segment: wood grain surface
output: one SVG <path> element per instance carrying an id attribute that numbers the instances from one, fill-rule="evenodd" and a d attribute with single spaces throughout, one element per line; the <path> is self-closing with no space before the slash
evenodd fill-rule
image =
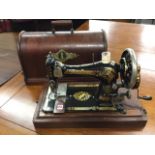
<path id="1" fill-rule="evenodd" d="M 10 79 L 20 71 L 21 69 L 19 62 L 19 60 L 17 54 L 16 42 L 18 35 L 15 33 L 0 33 L 0 85 L 4 84 L 4 83 Z"/>
<path id="2" fill-rule="evenodd" d="M 141 66 L 141 76 L 140 95 L 151 95 L 153 98 L 153 100 L 148 102 L 141 100 L 141 103 L 147 111 L 148 117 L 148 121 L 146 125 L 143 129 L 125 128 L 76 128 L 42 129 L 35 129 L 32 120 L 34 112 L 36 107 L 36 103 L 43 88 L 43 85 L 26 86 L 24 82 L 22 73 L 20 73 L 4 85 L 0 87 L 0 134 L 68 134 L 117 134 L 155 134 L 155 101 L 154 103 L 155 94 L 154 89 L 155 91 L 155 26 L 147 25 L 141 25 L 135 24 L 104 21 L 99 21 L 91 20 L 89 22 L 89 29 L 92 31 L 97 31 L 103 29 L 106 31 L 108 43 L 108 49 L 112 54 L 112 59 L 117 61 L 118 63 L 122 52 L 124 49 L 129 47 L 135 50 L 138 61 Z M 88 28 L 88 23 L 83 23 L 85 24 L 80 27 L 84 28 L 86 24 Z"/>

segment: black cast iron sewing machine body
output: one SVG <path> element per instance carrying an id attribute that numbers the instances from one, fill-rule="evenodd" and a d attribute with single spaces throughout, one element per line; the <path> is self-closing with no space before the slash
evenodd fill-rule
<path id="1" fill-rule="evenodd" d="M 123 53 L 120 60 L 119 64 L 111 60 L 111 52 L 103 52 L 101 57 L 101 61 L 93 62 L 88 64 L 72 65 L 68 65 L 61 62 L 55 59 L 53 55 L 50 52 L 47 56 L 46 63 L 49 80 L 49 86 L 45 102 L 43 109 L 44 112 L 61 113 L 69 112 L 88 111 L 97 111 L 101 112 L 106 111 L 115 111 L 126 114 L 126 110 L 124 104 L 123 104 L 125 100 L 130 100 L 132 96 L 131 89 L 138 89 L 140 82 L 140 67 L 137 63 L 135 54 L 133 49 L 127 48 Z M 99 83 L 82 83 L 77 80 L 77 84 L 59 83 L 59 79 L 65 78 L 63 77 L 88 77 L 92 77 L 98 79 Z M 142 98 L 151 99 L 148 97 L 144 97 Z"/>

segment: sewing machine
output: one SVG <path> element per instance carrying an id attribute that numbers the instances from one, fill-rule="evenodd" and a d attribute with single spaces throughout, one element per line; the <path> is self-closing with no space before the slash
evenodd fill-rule
<path id="1" fill-rule="evenodd" d="M 87 64 L 71 65 L 65 64 L 55 58 L 51 52 L 47 55 L 46 62 L 47 71 L 49 79 L 49 83 L 47 88 L 41 100 L 40 113 L 37 117 L 45 116 L 50 119 L 46 122 L 48 127 L 50 123 L 56 127 L 62 126 L 62 124 L 69 124 L 67 127 L 74 122 L 74 126 L 78 126 L 79 124 L 83 126 L 89 127 L 94 125 L 97 126 L 119 125 L 125 124 L 129 127 L 131 123 L 134 126 L 144 126 L 147 120 L 146 114 L 146 110 L 139 104 L 139 99 L 152 100 L 151 96 L 146 96 L 140 97 L 138 89 L 140 84 L 140 67 L 137 62 L 135 53 L 133 49 L 128 48 L 122 53 L 119 64 L 111 59 L 111 52 L 102 52 L 101 56 L 101 60 Z M 77 81 L 75 82 L 61 82 L 61 79 L 68 77 L 88 77 L 88 81 L 88 82 Z M 94 78 L 97 80 L 94 82 L 90 82 L 89 78 Z"/>
<path id="2" fill-rule="evenodd" d="M 49 83 L 49 87 L 45 103 L 43 107 L 43 111 L 45 112 L 62 113 L 74 111 L 74 112 L 83 111 L 104 111 L 111 110 L 120 112 L 125 114 L 126 110 L 122 102 L 126 99 L 124 98 L 131 99 L 131 89 L 138 89 L 140 82 L 140 67 L 137 63 L 135 54 L 133 49 L 127 48 L 123 53 L 120 60 L 120 63 L 118 64 L 111 60 L 111 52 L 103 52 L 101 57 L 101 61 L 94 62 L 89 64 L 73 65 L 69 65 L 61 63 L 63 62 L 58 61 L 54 58 L 52 53 L 49 53 L 46 60 L 46 65 L 48 68 Z M 93 77 L 99 80 L 99 84 L 85 83 L 74 84 L 60 83 L 57 81 L 64 77 Z M 122 88 L 126 88 L 122 91 L 118 91 Z M 144 97 L 143 98 L 148 99 L 151 97 Z M 118 81 L 119 77 L 122 82 Z"/>

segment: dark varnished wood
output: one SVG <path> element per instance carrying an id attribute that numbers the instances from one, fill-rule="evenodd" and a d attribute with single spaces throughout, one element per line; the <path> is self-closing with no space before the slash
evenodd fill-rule
<path id="1" fill-rule="evenodd" d="M 22 66 L 26 84 L 34 84 L 38 83 L 43 82 L 47 79 L 47 76 L 45 64 L 46 57 L 49 52 L 55 53 L 62 49 L 68 52 L 74 53 L 78 54 L 77 55 L 76 59 L 71 59 L 66 62 L 66 63 L 71 64 L 76 64 L 91 63 L 89 62 L 100 60 L 101 52 L 106 51 L 107 49 L 107 45 L 105 33 L 100 30 L 99 32 L 77 31 L 73 33 L 69 31 L 64 31 L 52 33 L 53 32 L 21 32 L 19 36 L 18 48 L 18 52 L 20 60 Z"/>
<path id="2" fill-rule="evenodd" d="M 129 47 L 134 48 L 138 57 L 139 62 L 142 67 L 141 72 L 142 77 L 140 89 L 140 94 L 144 95 L 148 94 L 153 96 L 153 100 L 148 102 L 142 100 L 141 103 L 147 111 L 148 121 L 146 125 L 143 129 L 133 128 L 107 128 L 109 127 L 103 128 L 62 128 L 48 129 L 34 128 L 32 120 L 33 120 L 33 116 L 36 106 L 36 102 L 42 90 L 42 86 L 27 86 L 23 85 L 21 90 L 20 86 L 19 89 L 15 89 L 14 82 L 9 83 L 6 88 L 7 82 L 4 86 L 0 87 L 0 93 L 4 93 L 7 97 L 8 101 L 4 99 L 5 103 L 0 109 L 0 117 L 8 120 L 6 121 L 21 125 L 22 134 L 26 133 L 25 128 L 31 131 L 32 129 L 35 133 L 44 134 L 108 134 L 106 135 L 113 134 L 155 134 L 155 103 L 154 101 L 155 95 L 154 91 L 155 87 L 155 63 L 154 58 L 155 52 L 155 28 L 154 26 L 133 24 L 114 22 L 94 21 L 90 21 L 90 26 L 89 26 L 91 30 L 99 30 L 102 28 L 106 31 L 107 35 L 108 43 L 109 47 L 108 50 L 112 52 L 112 59 L 119 61 L 121 52 L 124 48 Z M 3 126 L 3 130 L 9 130 L 6 132 L 1 132 L 1 134 L 7 134 L 11 131 L 10 125 L 4 125 L 4 123 L 1 119 L 0 121 Z M 20 85 L 24 83 L 22 74 L 20 74 L 21 80 L 17 80 L 17 85 Z M 12 95 L 10 94 L 7 95 L 7 89 L 12 91 Z M 16 131 L 16 129 L 19 126 L 14 126 Z"/>

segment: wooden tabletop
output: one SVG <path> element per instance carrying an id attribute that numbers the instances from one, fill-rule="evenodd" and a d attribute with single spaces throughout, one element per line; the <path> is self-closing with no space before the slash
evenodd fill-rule
<path id="1" fill-rule="evenodd" d="M 108 49 L 112 54 L 112 59 L 118 62 L 122 53 L 124 49 L 129 47 L 135 50 L 138 61 L 141 66 L 141 76 L 140 95 L 151 95 L 153 98 L 153 100 L 148 102 L 141 99 L 141 103 L 147 111 L 148 117 L 148 121 L 146 125 L 143 129 L 119 128 L 71 128 L 47 129 L 35 129 L 32 120 L 33 116 L 39 96 L 43 88 L 43 85 L 26 86 L 24 82 L 22 73 L 20 73 L 12 79 L 2 86 L 0 88 L 0 134 L 155 134 L 155 101 L 154 103 L 155 94 L 154 89 L 155 91 L 155 26 L 147 25 L 142 25 L 126 23 L 104 21 L 100 21 L 90 20 L 89 23 L 89 30 L 94 31 L 104 29 L 107 35 L 108 45 Z M 80 29 L 86 28 L 88 23 L 84 23 Z"/>

